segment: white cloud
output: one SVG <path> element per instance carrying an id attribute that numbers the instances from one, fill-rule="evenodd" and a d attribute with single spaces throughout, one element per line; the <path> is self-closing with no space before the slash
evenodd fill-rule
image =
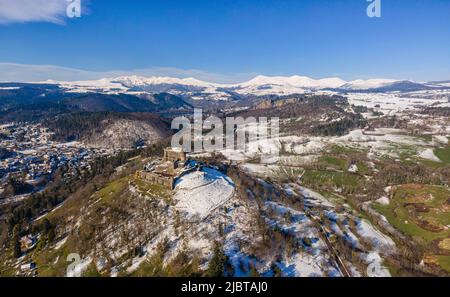
<path id="1" fill-rule="evenodd" d="M 32 65 L 9 63 L 0 63 L 0 82 L 36 82 L 48 80 L 67 81 L 90 80 L 128 75 L 153 76 L 166 76 L 182 78 L 193 77 L 205 81 L 219 83 L 236 83 L 246 81 L 258 75 L 258 73 L 250 73 L 224 74 L 192 69 L 190 70 L 171 67 L 156 67 L 132 70 L 91 71 L 77 69 L 50 65 Z"/>
<path id="2" fill-rule="evenodd" d="M 67 0 L 0 0 L 0 24 L 35 22 L 48 22 L 60 24 L 63 23 L 66 16 L 66 11 L 68 4 Z"/>

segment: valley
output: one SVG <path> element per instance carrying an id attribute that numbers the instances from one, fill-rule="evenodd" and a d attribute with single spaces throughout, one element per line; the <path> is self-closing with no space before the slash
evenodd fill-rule
<path id="1" fill-rule="evenodd" d="M 37 85 L 3 85 L 0 95 L 11 99 L 2 102 L 0 116 L 0 141 L 2 145 L 0 174 L 0 220 L 1 275 L 48 276 L 204 276 L 323 277 L 396 276 L 448 276 L 450 253 L 448 246 L 450 223 L 450 144 L 449 92 L 446 85 L 383 80 L 345 82 L 339 79 L 312 80 L 301 77 L 258 77 L 247 83 L 225 86 L 188 79 L 122 77 L 88 82 L 47 82 Z M 213 114 L 222 119 L 229 117 L 276 117 L 280 119 L 279 136 L 255 140 L 256 151 L 220 149 L 186 155 L 187 161 L 171 160 L 158 174 L 173 179 L 173 187 L 143 177 L 139 172 L 153 170 L 165 162 L 164 151 L 170 144 L 172 119 L 181 115 L 192 120 L 193 108 L 203 108 L 205 115 Z M 80 256 L 73 270 L 67 270 L 72 254 Z M 164 170 L 172 166 L 179 169 L 174 177 Z M 277 158 L 264 158 L 272 151 L 278 151 Z M 235 133 L 245 129 L 254 127 L 237 127 Z M 23 162 L 32 155 L 33 162 Z"/>

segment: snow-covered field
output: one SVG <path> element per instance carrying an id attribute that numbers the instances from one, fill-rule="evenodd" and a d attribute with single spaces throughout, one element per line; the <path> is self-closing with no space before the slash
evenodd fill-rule
<path id="1" fill-rule="evenodd" d="M 350 104 L 358 106 L 365 106 L 382 112 L 387 115 L 391 115 L 398 114 L 404 111 L 409 110 L 416 110 L 421 108 L 438 104 L 443 104 L 449 101 L 448 100 L 442 99 L 430 99 L 411 97 L 400 97 L 399 94 L 393 93 L 388 93 L 384 94 L 380 93 L 350 93 L 346 95 Z"/>
<path id="2" fill-rule="evenodd" d="M 271 141 L 282 144 L 285 152 L 291 154 L 287 156 L 282 155 L 278 158 L 279 162 L 272 164 L 256 164 L 246 163 L 246 161 L 251 160 L 253 156 L 247 155 L 240 151 L 229 151 L 223 152 L 223 155 L 230 160 L 238 161 L 243 167 L 247 171 L 261 175 L 268 175 L 279 166 L 301 166 L 309 163 L 313 161 L 330 146 L 337 145 L 360 149 L 369 150 L 369 157 L 381 156 L 385 155 L 397 158 L 405 150 L 414 156 L 438 162 L 441 162 L 434 154 L 434 148 L 444 144 L 449 139 L 445 136 L 441 136 L 433 141 L 427 141 L 413 135 L 407 135 L 404 130 L 399 129 L 381 128 L 368 133 L 361 129 L 357 129 L 352 131 L 346 135 L 338 137 L 310 137 L 306 139 L 298 137 L 282 137 Z M 349 168 L 355 170 L 358 168 Z"/>
<path id="3" fill-rule="evenodd" d="M 179 210 L 184 211 L 194 216 L 198 216 L 202 218 L 206 217 L 209 213 L 230 199 L 234 193 L 234 185 L 230 178 L 224 175 L 218 171 L 210 168 L 203 168 L 203 170 L 194 172 L 183 176 L 176 182 L 174 199 L 178 202 L 176 206 Z"/>
<path id="4" fill-rule="evenodd" d="M 420 153 L 419 155 L 421 158 L 430 160 L 436 162 L 441 162 L 441 161 L 434 153 L 433 149 L 429 148 Z"/>

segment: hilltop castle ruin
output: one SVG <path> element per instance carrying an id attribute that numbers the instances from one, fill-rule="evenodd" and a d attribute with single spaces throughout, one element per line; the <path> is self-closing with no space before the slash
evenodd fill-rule
<path id="1" fill-rule="evenodd" d="M 137 173 L 140 178 L 148 182 L 155 184 L 161 185 L 173 191 L 174 187 L 175 181 L 184 171 L 185 164 L 187 160 L 186 155 L 184 151 L 180 149 L 170 148 L 165 148 L 164 151 L 164 156 L 161 162 L 156 164 L 150 163 L 145 166 L 143 171 L 140 171 Z"/>

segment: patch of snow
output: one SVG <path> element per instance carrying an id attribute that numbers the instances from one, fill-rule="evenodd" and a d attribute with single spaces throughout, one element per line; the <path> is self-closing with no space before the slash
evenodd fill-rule
<path id="1" fill-rule="evenodd" d="M 91 257 L 87 257 L 86 259 L 80 261 L 72 270 L 68 270 L 67 273 L 67 277 L 81 277 L 82 273 L 86 270 L 92 261 L 92 259 Z"/>
<path id="2" fill-rule="evenodd" d="M 358 168 L 356 164 L 353 164 L 348 168 L 348 172 L 350 172 L 354 173 L 358 172 Z"/>
<path id="3" fill-rule="evenodd" d="M 384 196 L 375 201 L 378 203 L 382 205 L 389 205 L 390 203 L 390 199 L 388 197 Z"/>
<path id="4" fill-rule="evenodd" d="M 375 249 L 388 253 L 392 252 L 395 247 L 395 244 L 391 238 L 385 235 L 374 228 L 370 223 L 365 220 L 360 220 L 355 222 L 356 224 L 356 231 L 360 236 L 370 240 Z"/>
<path id="5" fill-rule="evenodd" d="M 319 277 L 324 276 L 324 273 L 322 265 L 324 264 L 325 260 L 322 256 L 313 256 L 306 254 L 297 254 L 287 261 L 285 267 L 280 267 L 282 271 L 282 275 L 288 277 L 296 276 L 301 277 Z M 296 273 L 292 275 L 291 271 Z"/>
<path id="6" fill-rule="evenodd" d="M 364 259 L 369 265 L 367 271 L 367 275 L 370 277 L 391 277 L 391 275 L 388 269 L 382 265 L 383 260 L 377 252 L 372 252 L 370 253 L 364 257 Z"/>
<path id="7" fill-rule="evenodd" d="M 419 154 L 419 157 L 436 162 L 441 162 L 441 160 L 434 154 L 434 150 L 431 148 L 429 148 Z"/>
<path id="8" fill-rule="evenodd" d="M 68 238 L 68 236 L 58 242 L 56 244 L 54 248 L 55 249 L 57 250 L 61 248 L 66 242 Z"/>
<path id="9" fill-rule="evenodd" d="M 176 208 L 186 212 L 193 216 L 197 215 L 202 218 L 204 218 L 210 214 L 216 208 L 229 200 L 233 196 L 235 187 L 230 178 L 216 170 L 209 168 L 204 168 L 202 172 L 195 172 L 182 176 L 177 182 L 175 186 L 175 193 L 174 198 L 177 202 Z"/>
<path id="10" fill-rule="evenodd" d="M 439 135 L 435 135 L 434 137 L 433 135 L 433 140 L 440 143 L 444 144 L 448 144 L 449 143 L 449 139 L 445 136 Z"/>
<path id="11" fill-rule="evenodd" d="M 297 185 L 297 187 L 300 191 L 304 197 L 311 199 L 317 200 L 321 205 L 328 207 L 334 207 L 334 205 L 325 198 L 325 197 L 318 193 L 310 189 L 303 187 Z"/>

